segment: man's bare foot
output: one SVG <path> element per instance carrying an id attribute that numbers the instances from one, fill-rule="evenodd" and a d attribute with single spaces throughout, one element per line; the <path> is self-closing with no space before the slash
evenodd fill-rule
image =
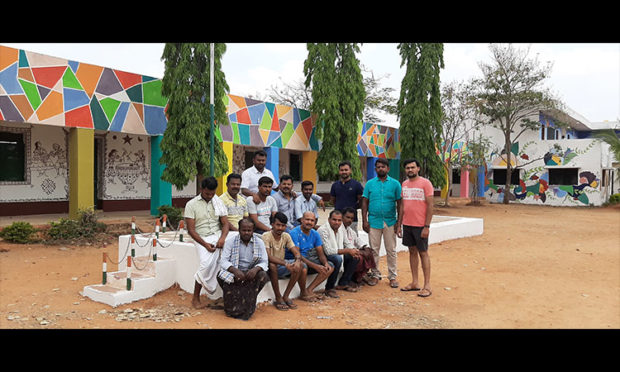
<path id="1" fill-rule="evenodd" d="M 193 298 L 192 303 L 193 308 L 198 309 L 202 309 L 207 307 L 207 304 L 201 303 L 199 299 L 194 299 Z"/>

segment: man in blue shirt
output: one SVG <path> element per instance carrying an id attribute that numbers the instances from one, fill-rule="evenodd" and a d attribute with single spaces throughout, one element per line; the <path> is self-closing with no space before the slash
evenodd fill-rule
<path id="1" fill-rule="evenodd" d="M 319 234 L 314 228 L 316 221 L 314 213 L 308 211 L 303 213 L 301 220 L 301 225 L 291 230 L 290 235 L 296 247 L 298 247 L 301 255 L 302 262 L 308 266 L 308 275 L 316 273 L 318 275 L 306 289 L 305 283 L 299 282 L 301 293 L 299 299 L 306 301 L 315 301 L 319 298 L 313 293 L 317 286 L 328 278 L 334 270 L 333 264 L 327 260 L 322 247 L 323 243 Z M 290 259 L 294 258 L 293 253 L 286 249 L 285 259 Z"/>
<path id="2" fill-rule="evenodd" d="M 358 229 L 357 222 L 358 220 L 357 211 L 363 191 L 363 187 L 361 183 L 351 177 L 352 173 L 352 168 L 351 163 L 347 161 L 344 161 L 339 164 L 339 170 L 340 180 L 333 183 L 331 187 L 330 195 L 334 204 L 334 208 L 342 212 L 347 208 L 351 208 L 355 209 L 354 219 L 351 226 L 356 232 Z"/>
<path id="3" fill-rule="evenodd" d="M 399 284 L 396 280 L 397 271 L 396 238 L 396 224 L 398 220 L 397 213 L 400 213 L 401 195 L 401 183 L 388 175 L 389 169 L 389 163 L 386 159 L 380 158 L 375 163 L 375 170 L 378 176 L 366 182 L 362 197 L 362 208 L 363 229 L 369 234 L 369 242 L 372 249 L 377 268 L 372 269 L 373 276 L 381 280 L 381 274 L 378 269 L 379 263 L 379 254 L 382 238 L 386 251 L 389 284 L 393 288 L 398 288 Z"/>
<path id="4" fill-rule="evenodd" d="M 303 215 L 305 212 L 309 211 L 313 213 L 315 217 L 315 224 L 318 219 L 318 208 L 317 204 L 312 197 L 314 189 L 313 182 L 307 180 L 302 182 L 301 187 L 302 194 L 296 197 L 294 206 L 295 210 L 295 218 L 297 218 L 300 223 Z"/>

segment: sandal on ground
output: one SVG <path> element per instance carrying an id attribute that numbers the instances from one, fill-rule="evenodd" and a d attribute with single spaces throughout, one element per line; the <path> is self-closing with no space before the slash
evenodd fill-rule
<path id="1" fill-rule="evenodd" d="M 417 295 L 420 297 L 427 297 L 431 295 L 432 295 L 432 291 L 431 291 L 427 289 L 422 289 L 420 293 Z"/>
<path id="2" fill-rule="evenodd" d="M 289 299 L 288 301 L 284 301 L 286 305 L 287 305 L 289 309 L 295 309 L 299 307 L 293 302 L 293 301 Z"/>
<path id="3" fill-rule="evenodd" d="M 324 294 L 329 297 L 335 298 L 339 298 L 339 297 L 334 289 L 332 289 L 325 291 Z"/>
<path id="4" fill-rule="evenodd" d="M 399 283 L 394 279 L 392 279 L 389 284 L 391 288 L 397 288 L 399 287 Z"/>
<path id="5" fill-rule="evenodd" d="M 379 279 L 378 279 L 375 277 L 371 277 L 367 275 L 363 277 L 363 282 L 370 286 L 374 286 L 374 285 L 378 284 Z"/>
<path id="6" fill-rule="evenodd" d="M 334 287 L 337 290 L 342 290 L 350 292 L 356 292 L 358 291 L 357 287 L 355 287 L 351 285 L 341 285 Z"/>
<path id="7" fill-rule="evenodd" d="M 420 291 L 420 288 L 416 287 L 412 287 L 411 285 L 407 285 L 407 286 L 400 289 L 402 291 Z"/>
<path id="8" fill-rule="evenodd" d="M 284 311 L 289 310 L 289 308 L 287 304 L 283 301 L 279 302 L 273 301 L 273 305 L 279 310 Z"/>

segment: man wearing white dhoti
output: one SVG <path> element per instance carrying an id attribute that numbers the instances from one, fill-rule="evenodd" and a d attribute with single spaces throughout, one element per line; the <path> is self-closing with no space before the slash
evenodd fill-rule
<path id="1" fill-rule="evenodd" d="M 202 287 L 206 290 L 208 297 L 214 296 L 218 285 L 217 278 L 221 249 L 224 245 L 229 229 L 229 225 L 227 217 L 228 211 L 224 204 L 215 193 L 218 185 L 217 180 L 213 177 L 206 177 L 201 184 L 201 193 L 189 201 L 185 206 L 184 215 L 188 231 L 194 242 L 199 260 L 199 266 L 194 276 L 195 280 L 194 294 L 192 300 L 192 306 L 197 309 L 208 306 L 200 302 L 200 294 Z"/>

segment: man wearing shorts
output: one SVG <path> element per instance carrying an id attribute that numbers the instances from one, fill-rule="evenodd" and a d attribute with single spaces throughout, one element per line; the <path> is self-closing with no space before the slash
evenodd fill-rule
<path id="1" fill-rule="evenodd" d="M 426 297 L 431 295 L 430 277 L 431 267 L 428 252 L 428 239 L 433 210 L 433 186 L 429 180 L 419 175 L 420 168 L 419 163 L 416 159 L 407 159 L 403 164 L 407 178 L 402 184 L 402 202 L 400 206 L 399 220 L 397 224 L 397 235 L 402 238 L 402 244 L 409 248 L 410 260 L 410 266 L 412 274 L 412 282 L 400 290 L 404 291 L 421 291 L 417 296 Z M 424 278 L 424 285 L 421 290 L 418 283 L 418 267 L 420 261 Z"/>
<path id="2" fill-rule="evenodd" d="M 261 236 L 265 244 L 269 260 L 268 271 L 275 297 L 274 306 L 279 310 L 286 310 L 298 308 L 289 297 L 290 294 L 296 282 L 299 282 L 300 289 L 305 287 L 307 271 L 307 266 L 301 262 L 301 255 L 298 249 L 293 242 L 290 235 L 285 231 L 287 227 L 288 218 L 283 212 L 277 212 L 271 218 L 271 230 L 266 232 Z M 279 284 L 279 279 L 290 277 L 288 284 L 283 294 L 280 293 Z M 292 253 L 293 257 L 289 259 L 285 259 L 285 254 L 288 252 Z"/>

